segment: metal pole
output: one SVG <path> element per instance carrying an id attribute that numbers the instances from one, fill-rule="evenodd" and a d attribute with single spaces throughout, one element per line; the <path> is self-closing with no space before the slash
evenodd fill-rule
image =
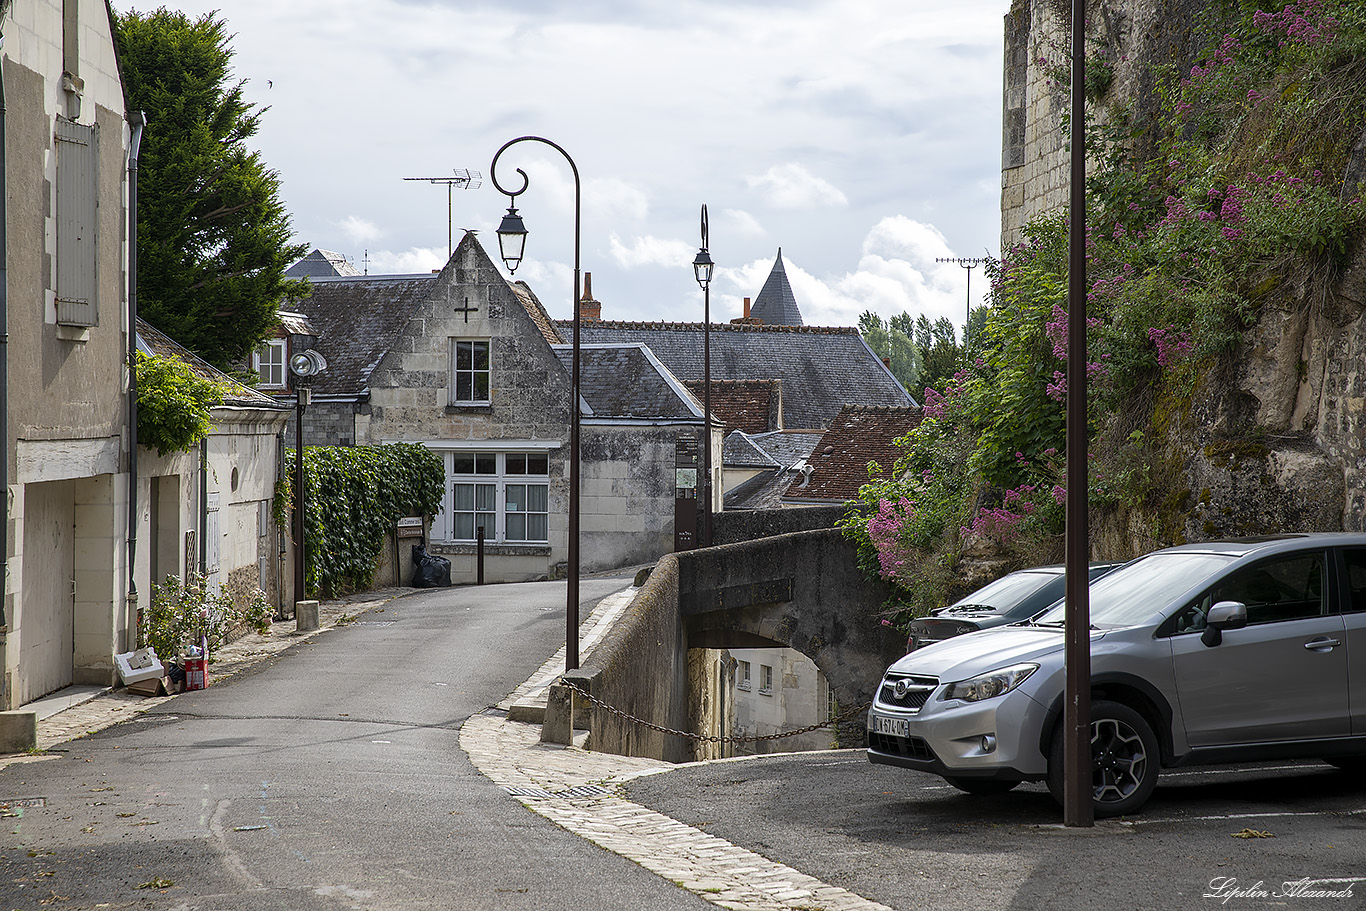
<path id="1" fill-rule="evenodd" d="M 1072 0 L 1071 156 L 1069 238 L 1067 396 L 1066 419 L 1066 464 L 1067 470 L 1065 552 L 1065 652 L 1066 674 L 1064 718 L 1064 824 L 1069 827 L 1090 827 L 1094 822 L 1091 743 L 1090 640 L 1088 573 L 1088 482 L 1086 295 L 1085 101 L 1084 92 L 1085 0 Z"/>
<path id="2" fill-rule="evenodd" d="M 503 152 L 513 145 L 525 141 L 540 142 L 558 151 L 568 163 L 573 174 L 575 190 L 574 240 L 574 268 L 572 298 L 573 325 L 572 344 L 570 450 L 568 505 L 568 537 L 566 615 L 566 672 L 579 668 L 579 651 L 578 628 L 579 624 L 580 528 L 579 506 L 580 434 L 581 413 L 580 404 L 581 319 L 580 306 L 581 271 L 581 182 L 576 163 L 560 145 L 541 137 L 527 135 L 508 141 L 494 155 L 490 169 L 490 176 L 497 190 L 514 200 L 528 188 L 529 178 L 521 168 L 515 169 L 522 179 L 521 187 L 514 191 L 507 190 L 497 181 L 496 164 Z"/>
<path id="3" fill-rule="evenodd" d="M 297 602 L 306 599 L 305 584 L 305 497 L 303 467 L 303 422 L 308 390 L 296 379 L 295 512 L 295 527 L 294 531 L 295 561 L 294 599 L 297 618 Z"/>

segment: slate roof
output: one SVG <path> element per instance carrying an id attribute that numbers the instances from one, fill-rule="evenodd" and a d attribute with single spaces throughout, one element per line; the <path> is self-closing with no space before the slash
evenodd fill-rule
<path id="1" fill-rule="evenodd" d="M 893 442 L 919 424 L 923 413 L 919 407 L 898 408 L 847 406 L 839 413 L 806 460 L 813 470 L 803 488 L 800 479 L 795 480 L 786 491 L 787 499 L 846 501 L 856 496 L 859 488 L 868 481 L 868 463 L 877 461 L 885 474 L 890 472 L 900 453 Z"/>
<path id="2" fill-rule="evenodd" d="M 317 330 L 304 315 L 296 312 L 279 310 L 280 325 L 286 334 L 296 335 L 317 336 Z"/>
<path id="3" fill-rule="evenodd" d="M 917 404 L 854 329 L 731 324 L 711 325 L 711 374 L 713 381 L 744 380 L 780 380 L 782 385 L 783 427 L 802 430 L 823 430 L 846 404 L 906 407 Z M 581 344 L 645 343 L 673 374 L 685 382 L 702 380 L 703 324 L 594 321 L 581 324 Z M 567 335 L 570 321 L 555 323 Z"/>
<path id="4" fill-rule="evenodd" d="M 436 285 L 436 274 L 349 277 L 313 278 L 310 295 L 296 305 L 317 331 L 319 349 L 327 359 L 328 369 L 317 376 L 313 386 L 316 395 L 358 395 L 368 389 L 371 374 Z"/>
<path id="5" fill-rule="evenodd" d="M 346 260 L 342 254 L 319 249 L 315 249 L 285 271 L 285 276 L 290 278 L 355 276 L 363 274 Z"/>
<path id="6" fill-rule="evenodd" d="M 293 405 L 246 386 L 214 367 L 155 328 L 143 319 L 137 318 L 137 349 L 146 354 L 164 356 L 177 356 L 187 363 L 194 374 L 202 379 L 218 383 L 225 388 L 223 404 L 228 406 L 262 408 L 284 411 L 292 410 Z"/>
<path id="7" fill-rule="evenodd" d="M 694 420 L 701 424 L 702 406 L 675 377 L 642 344 L 606 345 L 580 345 L 580 393 L 591 414 L 584 417 L 668 420 Z M 572 366 L 572 345 L 556 345 L 553 349 L 568 373 Z"/>
<path id="8" fill-rule="evenodd" d="M 821 433 L 781 431 L 752 435 L 737 430 L 726 437 L 723 448 L 723 464 L 728 467 L 762 468 L 759 474 L 727 491 L 723 500 L 727 509 L 781 508 L 787 490 L 802 478 L 801 472 L 794 467 L 806 459 L 822 437 Z"/>
<path id="9" fill-rule="evenodd" d="M 715 380 L 711 381 L 710 406 L 714 420 L 723 423 L 725 434 L 737 429 L 750 433 L 762 433 L 781 428 L 781 380 Z M 700 402 L 705 398 L 705 384 L 700 380 L 684 383 Z"/>
<path id="10" fill-rule="evenodd" d="M 803 320 L 794 295 L 787 278 L 780 247 L 769 275 L 750 309 L 750 317 L 771 326 L 803 326 Z"/>
<path id="11" fill-rule="evenodd" d="M 328 368 L 313 382 L 316 395 L 359 396 L 368 390 L 371 375 L 412 318 L 419 313 L 425 301 L 440 285 L 440 273 L 312 278 L 310 295 L 299 302 L 296 308 L 316 332 L 319 349 L 328 360 Z M 562 342 L 543 306 L 525 283 L 519 281 L 508 285 L 548 342 L 555 344 Z M 466 233 L 453 257 L 460 256 L 465 243 L 480 246 L 473 233 Z"/>

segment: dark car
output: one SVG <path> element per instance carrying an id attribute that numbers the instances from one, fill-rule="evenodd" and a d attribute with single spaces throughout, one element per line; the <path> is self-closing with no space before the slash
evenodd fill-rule
<path id="1" fill-rule="evenodd" d="M 908 653 L 926 645 L 968 633 L 1026 619 L 1043 610 L 1064 597 L 1065 576 L 1063 565 L 1051 565 L 1010 573 L 974 592 L 953 605 L 933 610 L 930 615 L 915 620 L 909 625 L 907 649 Z M 1093 581 L 1122 564 L 1118 563 L 1091 563 L 1089 569 L 1089 580 Z"/>

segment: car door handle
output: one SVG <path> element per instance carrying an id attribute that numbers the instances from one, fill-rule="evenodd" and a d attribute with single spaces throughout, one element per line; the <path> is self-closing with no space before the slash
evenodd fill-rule
<path id="1" fill-rule="evenodd" d="M 1338 639 L 1326 637 L 1320 637 L 1304 643 L 1304 648 L 1308 650 L 1323 651 L 1329 650 L 1341 644 Z"/>

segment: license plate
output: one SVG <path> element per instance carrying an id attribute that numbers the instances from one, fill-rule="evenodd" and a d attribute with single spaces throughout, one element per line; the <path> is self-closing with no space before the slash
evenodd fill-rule
<path id="1" fill-rule="evenodd" d="M 909 734 L 909 724 L 908 719 L 871 715 L 872 728 L 875 733 L 906 738 Z"/>

